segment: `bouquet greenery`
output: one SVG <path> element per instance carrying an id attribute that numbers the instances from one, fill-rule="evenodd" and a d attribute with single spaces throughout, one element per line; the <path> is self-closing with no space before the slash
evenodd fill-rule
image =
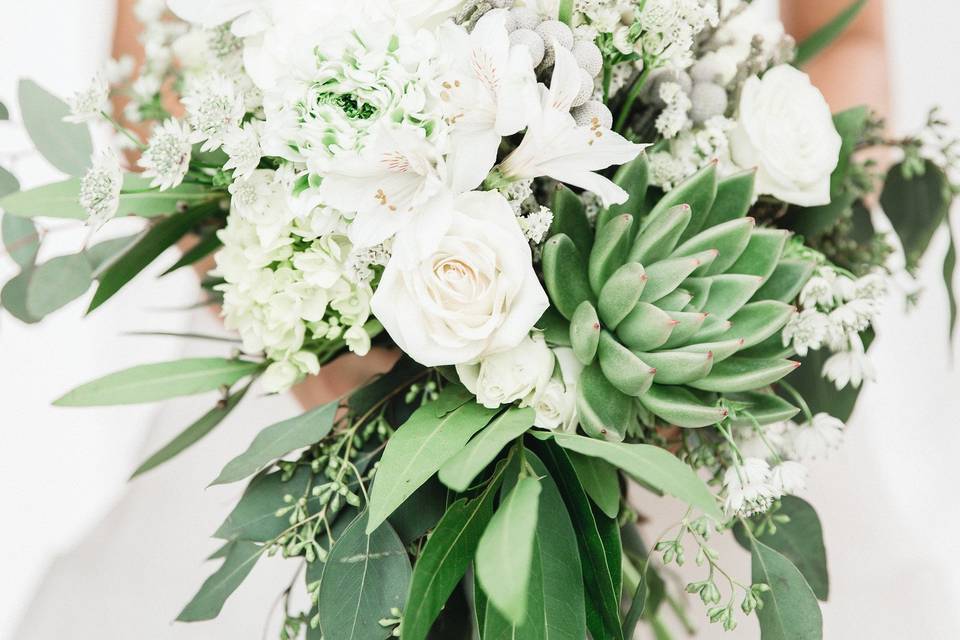
<path id="1" fill-rule="evenodd" d="M 55 402 L 64 407 L 152 402 L 199 393 L 218 394 L 209 411 L 141 465 L 138 476 L 175 456 L 217 427 L 255 388 L 279 394 L 344 354 L 389 347 L 400 355 L 392 370 L 336 401 L 266 428 L 215 477 L 214 484 L 247 482 L 242 498 L 214 536 L 224 544 L 212 558 L 222 562 L 177 619 L 188 622 L 212 619 L 262 556 L 279 554 L 304 568 L 283 595 L 285 615 L 280 636 L 335 640 L 431 637 L 625 639 L 644 623 L 666 638 L 668 606 L 681 607 L 667 576 L 691 554 L 703 575 L 683 589 L 702 601 L 708 620 L 733 630 L 740 616 L 757 615 L 763 638 L 809 640 L 822 637 L 819 602 L 829 595 L 826 561 L 817 513 L 801 497 L 810 463 L 838 446 L 862 384 L 874 373 L 867 354 L 899 244 L 912 271 L 949 215 L 956 148 L 936 114 L 918 137 L 892 141 L 867 107 L 834 114 L 800 68 L 842 31 L 864 4 L 861 0 L 799 46 L 746 2 L 705 0 L 368 0 L 347 4 L 299 0 L 172 0 L 140 3 L 147 59 L 135 79 L 120 60 L 66 104 L 26 79 L 19 88 L 23 123 L 41 153 L 70 179 L 21 192 L 13 175 L 0 170 L 3 243 L 20 270 L 2 289 L 2 307 L 25 323 L 35 322 L 95 287 L 89 312 L 106 303 L 170 247 L 191 236 L 195 242 L 167 272 L 216 259 L 202 283 L 208 305 L 218 306 L 237 347 L 224 357 L 146 364 L 81 385 Z M 37 264 L 46 218 L 85 219 L 89 236 L 83 252 Z M 640 539 L 645 492 L 672 496 L 687 508 L 658 539 Z M 744 585 L 725 571 L 710 539 L 731 534 L 752 554 L 752 581 Z M 99 228 L 119 215 L 145 218 L 145 230 L 128 238 L 95 241 Z M 900 152 L 903 160 L 885 172 L 860 152 L 871 147 Z M 87 124 L 117 133 L 111 149 L 94 154 Z M 122 117 L 106 107 L 110 92 L 130 98 Z M 120 121 L 153 124 L 145 144 Z M 128 151 L 142 172 L 125 171 L 117 149 Z M 952 295 L 955 248 L 943 268 Z M 895 233 L 878 233 L 872 222 L 886 217 Z"/>

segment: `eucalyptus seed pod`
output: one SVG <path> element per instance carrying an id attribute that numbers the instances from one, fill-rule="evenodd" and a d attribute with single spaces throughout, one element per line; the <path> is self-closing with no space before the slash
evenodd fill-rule
<path id="1" fill-rule="evenodd" d="M 543 328 L 549 342 L 571 347 L 585 367 L 578 389 L 578 408 L 581 426 L 592 437 L 621 441 L 637 422 L 695 428 L 717 424 L 729 416 L 727 399 L 743 407 L 750 417 L 739 416 L 733 424 L 781 422 L 794 416 L 798 409 L 770 392 L 768 387 L 799 367 L 781 343 L 781 330 L 797 311 L 791 303 L 812 272 L 812 265 L 783 257 L 788 231 L 758 227 L 747 214 L 755 191 L 753 171 L 719 180 L 714 163 L 658 199 L 649 187 L 646 156 L 620 168 L 614 180 L 630 195 L 629 201 L 601 212 L 591 230 L 581 201 L 566 189 L 558 191 L 552 235 L 545 245 L 543 267 L 546 287 L 557 313 L 545 316 Z"/>

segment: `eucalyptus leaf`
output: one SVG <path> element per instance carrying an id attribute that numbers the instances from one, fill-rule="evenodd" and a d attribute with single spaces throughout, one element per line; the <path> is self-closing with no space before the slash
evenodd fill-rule
<path id="1" fill-rule="evenodd" d="M 797 567 L 819 600 L 827 600 L 829 593 L 829 579 L 826 556 L 821 525 L 818 515 L 812 506 L 801 498 L 793 496 L 783 496 L 777 515 L 789 516 L 789 522 L 777 525 L 774 534 L 767 530 L 762 535 L 756 536 L 758 540 L 784 556 Z M 750 550 L 751 541 L 742 524 L 738 523 L 734 529 L 735 538 L 745 549 Z"/>
<path id="2" fill-rule="evenodd" d="M 541 490 L 540 480 L 530 476 L 520 478 L 501 504 L 481 537 L 477 550 L 475 563 L 478 579 L 490 603 L 514 625 L 520 625 L 527 614 L 527 603 L 539 498 Z"/>
<path id="3" fill-rule="evenodd" d="M 425 405 L 416 411 L 389 439 L 382 458 L 372 490 L 368 531 L 372 532 L 398 507 L 448 460 L 464 447 L 472 436 L 488 424 L 495 411 L 481 406 L 475 402 L 469 402 L 438 418 L 435 403 Z M 437 402 L 443 403 L 445 398 L 462 395 L 462 390 L 452 385 L 444 389 Z"/>
<path id="4" fill-rule="evenodd" d="M 36 317 L 30 314 L 27 308 L 27 293 L 33 268 L 29 267 L 7 282 L 0 291 L 0 304 L 12 315 L 22 322 L 29 324 L 39 322 L 42 318 Z"/>
<path id="5" fill-rule="evenodd" d="M 132 477 L 136 477 L 168 461 L 196 443 L 211 432 L 215 428 L 227 417 L 245 396 L 249 388 L 249 384 L 237 392 L 230 395 L 226 400 L 222 400 L 212 409 L 152 455 L 135 470 Z"/>
<path id="6" fill-rule="evenodd" d="M 280 471 L 259 474 L 249 484 L 235 507 L 214 534 L 215 538 L 226 540 L 242 540 L 266 543 L 272 541 L 290 526 L 287 518 L 277 516 L 277 511 L 289 506 L 283 498 L 288 494 L 296 500 L 309 497 L 308 488 L 310 483 L 311 473 L 308 467 L 300 465 L 289 479 L 284 479 L 284 473 Z"/>
<path id="7" fill-rule="evenodd" d="M 258 433 L 246 451 L 231 460 L 211 485 L 225 484 L 238 481 L 254 474 L 277 459 L 291 452 L 317 443 L 330 432 L 333 427 L 339 403 L 332 402 L 316 408 L 301 415 L 267 427 Z"/>
<path id="8" fill-rule="evenodd" d="M 27 291 L 27 309 L 32 316 L 41 318 L 61 308 L 85 294 L 90 288 L 93 282 L 93 272 L 88 259 L 82 253 L 54 258 L 34 269 Z"/>
<path id="9" fill-rule="evenodd" d="M 387 520 L 405 544 L 410 544 L 421 538 L 431 529 L 436 526 L 446 510 L 447 504 L 448 490 L 435 477 L 430 479 L 408 498 L 389 516 Z"/>
<path id="10" fill-rule="evenodd" d="M 216 618 L 227 600 L 249 574 L 262 554 L 264 547 L 251 542 L 240 541 L 231 545 L 220 568 L 204 582 L 199 591 L 181 612 L 176 620 L 183 622 L 191 622 L 209 620 Z"/>
<path id="11" fill-rule="evenodd" d="M 3 215 L 0 219 L 0 231 L 2 235 L 3 247 L 9 257 L 21 268 L 26 268 L 34 264 L 40 245 L 40 240 L 38 231 L 32 221 L 10 215 Z"/>
<path id="12" fill-rule="evenodd" d="M 151 402 L 217 390 L 225 386 L 229 387 L 241 379 L 254 373 L 261 367 L 258 363 L 220 358 L 191 358 L 187 359 L 138 366 L 108 375 L 79 387 L 54 402 L 55 406 L 110 406 Z"/>
<path id="13" fill-rule="evenodd" d="M 0 101 L 0 121 L 4 121 L 9 120 L 9 111 L 5 104 Z"/>
<path id="14" fill-rule="evenodd" d="M 439 470 L 439 478 L 445 485 L 458 492 L 464 492 L 489 463 L 493 461 L 504 447 L 527 431 L 533 424 L 536 412 L 531 408 L 510 408 L 495 419 L 478 434 L 464 447 L 445 463 Z"/>
<path id="15" fill-rule="evenodd" d="M 752 544 L 752 582 L 767 584 L 771 590 L 762 594 L 763 606 L 756 614 L 760 623 L 762 640 L 822 640 L 822 616 L 816 597 L 798 569 L 784 556 L 761 542 L 754 540 Z"/>
<path id="16" fill-rule="evenodd" d="M 566 509 L 559 489 L 544 464 L 528 450 L 524 455 L 528 463 L 540 478 L 541 492 L 537 509 L 526 616 L 519 625 L 515 625 L 499 614 L 495 607 L 485 606 L 483 640 L 583 640 L 586 636 L 585 608 L 586 604 L 583 588 L 583 577 L 577 554 L 577 535 Z"/>
<path id="17" fill-rule="evenodd" d="M 32 80 L 23 79 L 19 82 L 18 89 L 21 116 L 25 127 L 38 152 L 54 167 L 65 174 L 76 176 L 82 176 L 90 166 L 93 149 L 92 139 L 86 125 L 65 122 L 64 118 L 70 115 L 70 108 L 66 103 L 41 87 Z"/>
<path id="18" fill-rule="evenodd" d="M 380 624 L 379 620 L 391 617 L 391 609 L 404 607 L 409 583 L 412 573 L 409 559 L 401 541 L 388 523 L 381 523 L 369 536 L 364 532 L 368 514 L 364 511 L 349 525 L 333 546 L 324 569 L 318 600 L 320 626 L 324 637 L 339 640 L 375 640 L 388 638 L 393 630 Z"/>
<path id="19" fill-rule="evenodd" d="M 618 467 L 639 481 L 647 483 L 700 509 L 706 514 L 718 520 L 722 517 L 716 498 L 692 469 L 669 452 L 653 445 L 618 443 L 608 442 L 571 434 L 554 433 L 554 440 L 562 447 L 581 454 L 601 458 Z"/>
<path id="20" fill-rule="evenodd" d="M 16 192 L 19 190 L 20 186 L 19 182 L 15 176 L 5 169 L 0 166 L 0 198 Z"/>
<path id="21" fill-rule="evenodd" d="M 493 514 L 493 499 L 503 473 L 504 465 L 500 465 L 482 493 L 473 500 L 461 499 L 448 508 L 424 547 L 413 570 L 403 624 L 403 636 L 405 640 L 426 640 L 431 626 L 458 584 L 464 576 L 469 565 L 474 556 L 482 534 Z"/>

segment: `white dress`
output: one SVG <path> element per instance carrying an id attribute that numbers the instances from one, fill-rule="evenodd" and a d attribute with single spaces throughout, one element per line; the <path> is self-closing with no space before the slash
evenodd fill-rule
<path id="1" fill-rule="evenodd" d="M 7 631 L 37 582 L 44 560 L 58 555 L 13 638 L 17 640 L 163 638 L 246 639 L 260 637 L 270 604 L 288 579 L 288 564 L 262 563 L 228 603 L 219 622 L 191 625 L 169 624 L 212 567 L 201 562 L 217 545 L 208 537 L 228 511 L 242 487 L 203 489 L 226 459 L 245 447 L 259 427 L 298 411 L 290 398 L 253 398 L 203 442 L 173 462 L 126 486 L 122 480 L 141 459 L 210 407 L 208 398 L 181 400 L 155 411 L 148 409 L 54 411 L 41 405 L 71 385 L 128 364 L 196 354 L 196 346 L 114 336 L 128 329 L 191 324 L 195 330 L 216 330 L 215 321 L 204 314 L 162 316 L 151 325 L 148 311 L 156 299 L 171 307 L 193 298 L 192 284 L 188 276 L 160 283 L 143 277 L 98 316 L 81 321 L 82 305 L 75 305 L 40 329 L 23 329 L 5 317 L 0 335 L 1 497 L 6 516 L 1 530 L 0 635 Z M 960 527 L 955 488 L 960 485 L 960 466 L 954 461 L 960 442 L 960 374 L 949 366 L 946 330 L 946 303 L 937 266 L 945 250 L 945 238 L 939 236 L 920 277 L 926 289 L 920 309 L 907 316 L 895 299 L 889 304 L 872 353 L 882 379 L 866 389 L 843 451 L 814 469 L 807 496 L 823 519 L 831 573 L 831 599 L 824 607 L 825 639 L 944 640 L 960 637 L 960 552 L 955 533 Z M 0 5 L 0 24 L 17 26 L 6 30 L 2 54 L 0 97 L 9 105 L 14 76 L 29 75 L 60 91 L 79 85 L 107 48 L 111 0 L 34 0 Z M 921 125 L 928 105 L 941 104 L 954 122 L 960 123 L 960 93 L 948 66 L 939 71 L 939 62 L 960 60 L 960 42 L 954 34 L 960 8 L 940 0 L 888 0 L 897 130 L 909 131 Z M 754 639 L 760 637 L 752 619 L 726 634 L 705 624 L 701 605 L 692 603 L 689 614 L 705 638 Z M 749 579 L 749 559 L 734 543 L 719 543 L 722 562 L 743 580 Z M 647 535 L 657 535 L 675 507 L 637 493 L 636 502 L 656 519 Z M 108 513 L 85 535 L 78 537 L 112 503 Z"/>

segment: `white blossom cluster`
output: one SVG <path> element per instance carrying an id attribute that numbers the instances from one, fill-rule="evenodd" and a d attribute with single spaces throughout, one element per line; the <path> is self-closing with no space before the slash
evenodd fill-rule
<path id="1" fill-rule="evenodd" d="M 782 337 L 784 346 L 791 346 L 801 357 L 825 347 L 834 353 L 824 362 L 823 375 L 834 383 L 839 390 L 847 386 L 859 387 L 863 380 L 874 378 L 874 369 L 866 353 L 861 335 L 877 320 L 887 289 L 886 277 L 877 271 L 856 280 L 829 267 L 822 267 L 806 284 L 800 294 L 800 313 L 794 316 L 784 329 Z"/>
<path id="2" fill-rule="evenodd" d="M 388 0 L 344 4 L 308 1 L 219 3 L 209 0 L 169 0 L 171 11 L 191 24 L 173 42 L 186 118 L 157 126 L 140 163 L 159 188 L 177 187 L 189 170 L 229 172 L 231 208 L 217 260 L 225 323 L 242 336 L 245 351 L 264 354 L 272 363 L 264 376 L 269 390 L 283 391 L 344 346 L 365 354 L 375 333 L 385 329 L 397 345 L 422 364 L 488 367 L 488 360 L 525 345 L 548 300 L 533 270 L 533 252 L 552 224 L 552 212 L 532 197 L 531 180 L 545 176 L 594 193 L 606 204 L 624 201 L 626 193 L 596 171 L 634 159 L 643 148 L 611 131 L 612 115 L 592 95 L 604 61 L 589 32 L 578 32 L 529 8 L 497 8 L 462 26 L 452 20 L 461 3 Z M 552 353 L 550 373 L 529 400 L 545 426 L 569 422 L 573 405 L 565 377 L 554 373 Z M 206 167 L 190 154 L 192 144 L 227 157 L 222 167 Z M 513 151 L 501 151 L 503 138 L 518 135 Z M 155 22 L 168 22 L 163 12 L 153 16 Z"/>

